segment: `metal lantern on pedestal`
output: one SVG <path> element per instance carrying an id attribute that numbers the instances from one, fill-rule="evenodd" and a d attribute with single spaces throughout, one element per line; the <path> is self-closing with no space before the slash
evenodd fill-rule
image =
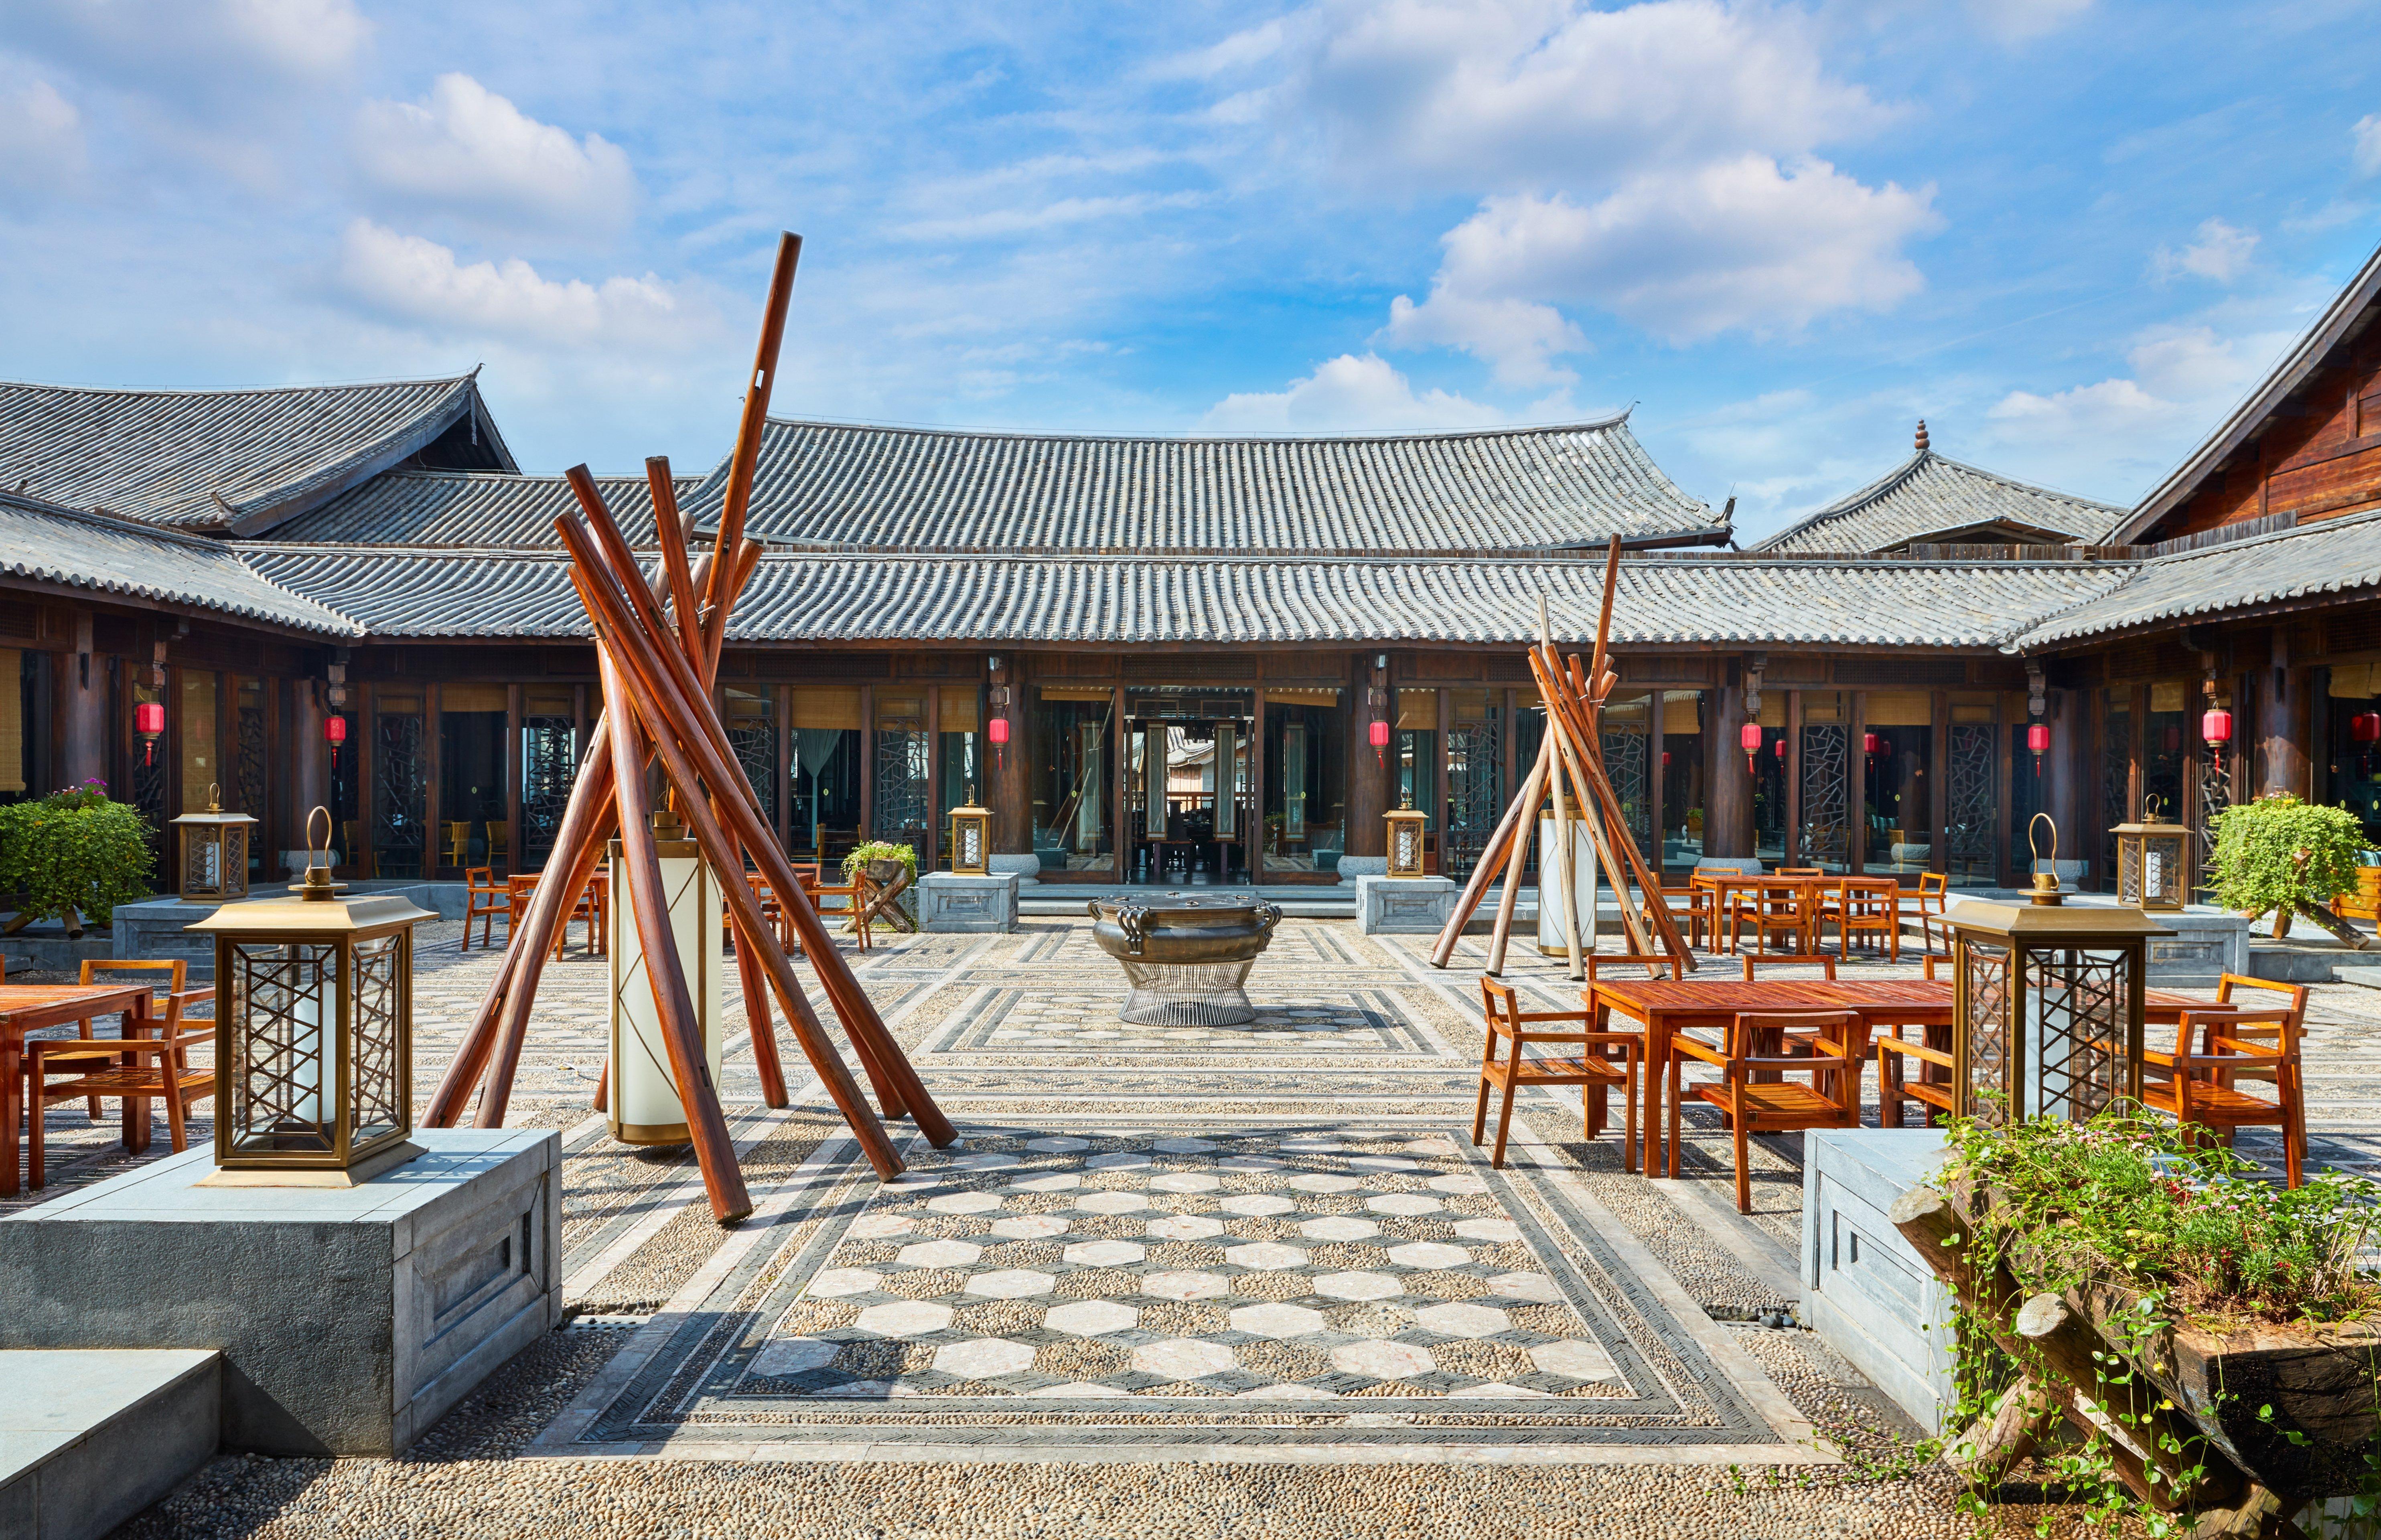
<path id="1" fill-rule="evenodd" d="M 433 915 L 395 894 L 346 897 L 328 867 L 329 813 L 318 806 L 309 817 L 310 864 L 291 897 L 224 906 L 188 930 L 214 936 L 218 1000 L 215 1033 L 215 1185 L 353 1186 L 423 1152 L 410 1142 L 412 926 Z M 312 824 L 320 818 L 324 834 L 315 842 Z"/>
<path id="2" fill-rule="evenodd" d="M 2142 1079 L 2147 937 L 2170 934 L 2136 908 L 2065 906 L 2053 874 L 2026 905 L 1968 901 L 1953 908 L 1955 1015 L 1953 1035 L 1954 1114 L 1997 1125 L 2040 1115 L 2083 1121 L 2119 1097 L 2138 1097 Z"/>
<path id="3" fill-rule="evenodd" d="M 135 731 L 143 741 L 144 765 L 153 764 L 153 750 L 165 727 L 165 707 L 160 702 L 140 702 L 135 706 Z"/>
<path id="4" fill-rule="evenodd" d="M 2143 822 L 2117 825 L 2110 831 L 2117 840 L 2118 897 L 2120 902 L 2136 905 L 2146 911 L 2179 911 L 2187 903 L 2190 887 L 2188 829 L 2180 824 L 2166 822 L 2159 817 L 2157 799 L 2151 799 Z"/>
<path id="5" fill-rule="evenodd" d="M 950 815 L 952 862 L 953 872 L 962 874 L 982 875 L 989 874 L 990 811 L 975 803 L 974 787 L 970 785 L 967 804 L 952 811 Z"/>
<path id="6" fill-rule="evenodd" d="M 208 811 L 184 814 L 169 821 L 181 831 L 178 895 L 182 902 L 217 904 L 246 898 L 248 892 L 249 828 L 258 821 L 246 813 L 226 813 L 220 807 L 217 785 L 210 783 Z"/>
<path id="7" fill-rule="evenodd" d="M 1424 874 L 1426 814 L 1412 808 L 1409 795 L 1399 808 L 1384 814 L 1387 831 L 1386 848 L 1387 851 L 1386 875 L 1393 878 L 1422 878 Z"/>
<path id="8" fill-rule="evenodd" d="M 607 1114 L 611 1136 L 621 1143 L 641 1145 L 689 1143 L 692 1137 L 674 1074 L 633 910 L 621 841 L 610 842 L 609 946 L 611 965 L 610 1071 Z M 653 812 L 652 825 L 668 923 L 698 1022 L 711 1082 L 717 1085 L 722 1067 L 722 898 L 698 843 L 687 837 L 674 812 L 665 807 Z"/>

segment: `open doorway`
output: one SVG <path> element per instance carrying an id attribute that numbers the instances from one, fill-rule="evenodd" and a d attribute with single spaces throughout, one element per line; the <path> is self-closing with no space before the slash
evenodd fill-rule
<path id="1" fill-rule="evenodd" d="M 1251 751 L 1253 691 L 1193 686 L 1141 686 L 1126 691 L 1128 881 L 1170 886 L 1249 883 L 1252 825 Z"/>

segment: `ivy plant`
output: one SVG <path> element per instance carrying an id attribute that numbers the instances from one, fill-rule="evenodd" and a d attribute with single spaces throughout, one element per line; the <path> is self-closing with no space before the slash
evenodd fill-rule
<path id="1" fill-rule="evenodd" d="M 32 801 L 0 806 L 0 892 L 15 892 L 19 905 L 17 925 L 45 917 L 64 918 L 70 931 L 79 931 L 80 919 L 101 925 L 111 923 L 115 906 L 149 897 L 152 860 L 149 825 L 135 807 L 108 799 L 104 783 L 89 781 Z"/>
<path id="2" fill-rule="evenodd" d="M 2275 915 L 2274 936 L 2287 935 L 2292 919 L 2303 916 L 2355 945 L 2363 940 L 2327 908 L 2335 895 L 2356 890 L 2358 860 L 2366 843 L 2361 822 L 2345 809 L 2311 804 L 2285 792 L 2230 807 L 2220 813 L 2210 873 L 2216 901 L 2253 919 L 2270 912 Z"/>

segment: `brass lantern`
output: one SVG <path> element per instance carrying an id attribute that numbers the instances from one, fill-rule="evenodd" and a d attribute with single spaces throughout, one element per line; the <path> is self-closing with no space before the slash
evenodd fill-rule
<path id="1" fill-rule="evenodd" d="M 1387 835 L 1386 875 L 1392 878 L 1417 879 L 1424 875 L 1426 813 L 1411 808 L 1410 794 L 1398 809 L 1385 814 Z"/>
<path id="2" fill-rule="evenodd" d="M 2143 822 L 2117 825 L 2111 831 L 2117 840 L 2118 897 L 2122 903 L 2136 905 L 2145 911 L 2170 911 L 2181 910 L 2189 900 L 2191 875 L 2189 869 L 2190 833 L 2184 825 L 2161 820 L 2159 800 L 2152 797 L 2145 808 Z"/>
<path id="3" fill-rule="evenodd" d="M 951 830 L 952 870 L 959 874 L 988 875 L 991 813 L 975 803 L 975 788 L 970 784 L 967 804 L 953 810 L 950 815 Z"/>
<path id="4" fill-rule="evenodd" d="M 222 904 L 248 897 L 249 828 L 258 821 L 246 813 L 226 813 L 220 807 L 219 788 L 211 782 L 207 812 L 186 813 L 170 821 L 181 833 L 179 898 L 186 903 Z"/>
<path id="5" fill-rule="evenodd" d="M 356 1186 L 422 1152 L 407 1139 L 411 1130 L 411 927 L 432 914 L 396 895 L 343 896 L 345 886 L 329 877 L 329 813 L 319 806 L 309 818 L 310 864 L 290 897 L 225 906 L 188 929 L 214 936 L 217 1004 L 215 1033 L 215 1185 Z M 325 829 L 319 846 L 311 835 L 317 817 Z"/>
<path id="6" fill-rule="evenodd" d="M 1954 936 L 1953 1112 L 1992 1125 L 2037 1115 L 2085 1120 L 2118 1097 L 2138 1097 L 2142 1081 L 2147 937 L 2170 934 L 2135 908 L 2066 906 L 2056 890 L 2044 890 L 2028 905 L 1967 901 L 1953 908 L 1948 918 Z"/>

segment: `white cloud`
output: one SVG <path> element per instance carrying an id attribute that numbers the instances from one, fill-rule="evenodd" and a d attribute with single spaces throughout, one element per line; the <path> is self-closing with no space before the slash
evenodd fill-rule
<path id="1" fill-rule="evenodd" d="M 897 226 L 894 233 L 910 239 L 937 243 L 1025 235 L 1090 223 L 1132 218 L 1160 211 L 1196 207 L 1210 201 L 1208 194 L 1188 191 L 1058 198 L 1044 203 L 996 208 L 971 214 L 919 220 Z"/>
<path id="2" fill-rule="evenodd" d="M 2219 217 L 2211 217 L 2197 226 L 2196 240 L 2178 251 L 2161 246 L 2154 255 L 2153 270 L 2163 280 L 2183 273 L 2228 284 L 2247 270 L 2260 238 L 2256 232 L 2237 227 Z"/>
<path id="3" fill-rule="evenodd" d="M 2369 177 L 2381 174 L 2381 114 L 2373 114 L 2360 120 L 2351 130 L 2354 166 L 2360 175 Z"/>
<path id="4" fill-rule="evenodd" d="M 356 153 L 359 168 L 372 185 L 413 202 L 459 213 L 499 226 L 525 226 L 593 235 L 613 232 L 627 223 L 635 202 L 638 183 L 622 149 L 592 132 L 578 141 L 561 128 L 539 122 L 465 73 L 438 76 L 426 102 L 367 102 L 359 114 Z"/>
<path id="5" fill-rule="evenodd" d="M 1985 31 L 2005 43 L 2020 43 L 2055 31 L 2081 18 L 2090 8 L 2094 0 L 1970 0 L 1970 8 Z"/>
<path id="6" fill-rule="evenodd" d="M 0 85 L 0 181 L 31 188 L 61 186 L 78 180 L 84 167 L 86 153 L 80 114 L 46 81 L 36 79 L 15 85 Z"/>
<path id="7" fill-rule="evenodd" d="M 655 275 L 609 277 L 599 284 L 543 278 L 527 261 L 460 263 L 451 249 L 419 237 L 406 236 L 360 217 L 346 231 L 338 271 L 340 284 L 352 297 L 383 312 L 452 336 L 486 336 L 569 348 L 615 346 L 665 347 L 675 350 L 709 340 L 702 318 L 689 315 L 672 289 Z"/>
<path id="8" fill-rule="evenodd" d="M 2146 476 L 2161 471 L 2265 374 L 2292 334 L 2278 331 L 2224 336 L 2209 325 L 2157 325 L 2139 335 L 2126 355 L 2131 373 L 2046 395 L 2021 390 L 2009 392 L 1987 413 L 1997 442 L 2023 457 L 2055 484 L 2106 484 L 2111 466 L 2127 466 Z"/>
<path id="9" fill-rule="evenodd" d="M 1435 387 L 1417 396 L 1407 377 L 1375 354 L 1339 356 L 1317 367 L 1313 374 L 1292 382 L 1288 390 L 1273 393 L 1232 393 L 1208 410 L 1201 425 L 1207 432 L 1234 434 L 1435 431 L 1494 425 L 1504 419 L 1496 409 Z"/>
<path id="10" fill-rule="evenodd" d="M 1866 187 L 1823 161 L 1806 158 L 1787 166 L 1758 153 L 1707 164 L 1683 175 L 1642 175 L 1590 205 L 1558 195 L 1490 198 L 1478 214 L 1445 237 L 1447 253 L 1427 302 L 1394 305 L 1389 335 L 1404 344 L 1454 343 L 1494 363 L 1503 377 L 1519 384 L 1549 378 L 1548 354 L 1575 345 L 1551 325 L 1553 303 L 1601 309 L 1675 342 L 1696 341 L 1736 328 L 1764 335 L 1792 332 L 1838 309 L 1886 311 L 1923 287 L 1921 273 L 1900 251 L 1905 240 L 1939 226 L 1929 189 Z"/>
<path id="11" fill-rule="evenodd" d="M 372 25 L 350 0 L 19 0 L 9 6 L 14 45 L 31 49 L 119 82 L 161 89 L 162 95 L 203 95 L 270 75 L 298 81 L 335 75 L 355 59 L 372 36 Z"/>

